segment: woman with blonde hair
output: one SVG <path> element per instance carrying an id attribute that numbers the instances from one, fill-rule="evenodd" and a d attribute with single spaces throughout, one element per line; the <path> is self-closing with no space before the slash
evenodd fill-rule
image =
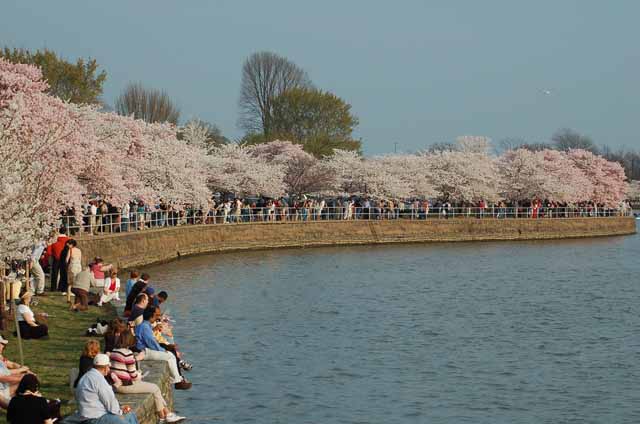
<path id="1" fill-rule="evenodd" d="M 75 379 L 73 387 L 76 387 L 81 377 L 87 372 L 93 368 L 93 362 L 95 357 L 100 351 L 100 342 L 95 339 L 91 339 L 86 342 L 81 356 L 79 360 L 79 373 L 76 379 Z"/>

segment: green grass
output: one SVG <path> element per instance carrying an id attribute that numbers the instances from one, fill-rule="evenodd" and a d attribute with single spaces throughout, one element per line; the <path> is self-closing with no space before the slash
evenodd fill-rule
<path id="1" fill-rule="evenodd" d="M 48 293 L 47 297 L 33 297 L 39 303 L 31 308 L 35 313 L 44 312 L 49 314 L 48 322 L 50 339 L 46 340 L 23 340 L 24 362 L 39 378 L 43 395 L 48 398 L 58 398 L 62 400 L 62 414 L 72 413 L 75 408 L 72 401 L 73 395 L 69 386 L 69 373 L 70 369 L 78 366 L 78 361 L 84 346 L 89 337 L 84 336 L 87 328 L 99 318 L 109 320 L 115 317 L 115 309 L 110 306 L 99 308 L 91 305 L 88 311 L 76 313 L 69 310 L 66 297 L 58 293 Z M 4 353 L 5 357 L 15 362 L 20 362 L 17 336 L 12 336 L 15 326 L 12 322 L 7 330 L 1 333 L 9 342 Z M 6 423 L 6 414 L 2 413 L 0 417 L 0 424 Z"/>

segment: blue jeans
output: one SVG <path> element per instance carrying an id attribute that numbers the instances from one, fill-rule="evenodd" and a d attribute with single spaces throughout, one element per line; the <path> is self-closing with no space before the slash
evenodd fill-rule
<path id="1" fill-rule="evenodd" d="M 131 412 L 130 413 L 120 416 L 108 413 L 99 418 L 87 420 L 86 423 L 93 424 L 139 424 L 135 413 Z"/>

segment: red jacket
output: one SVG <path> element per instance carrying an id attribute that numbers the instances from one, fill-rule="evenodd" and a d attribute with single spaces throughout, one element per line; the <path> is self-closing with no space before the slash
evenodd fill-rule
<path id="1" fill-rule="evenodd" d="M 59 261 L 62 251 L 64 248 L 66 243 L 70 238 L 65 235 L 59 235 L 56 242 L 52 244 L 47 247 L 47 254 L 54 257 L 54 259 Z"/>

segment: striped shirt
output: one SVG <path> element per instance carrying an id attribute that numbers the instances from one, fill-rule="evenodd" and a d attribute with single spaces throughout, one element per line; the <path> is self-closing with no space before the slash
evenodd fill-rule
<path id="1" fill-rule="evenodd" d="M 136 366 L 136 361 L 133 353 L 130 349 L 124 348 L 114 349 L 110 354 L 111 366 L 111 373 L 114 375 L 126 385 L 132 384 L 138 377 L 138 372 Z"/>

